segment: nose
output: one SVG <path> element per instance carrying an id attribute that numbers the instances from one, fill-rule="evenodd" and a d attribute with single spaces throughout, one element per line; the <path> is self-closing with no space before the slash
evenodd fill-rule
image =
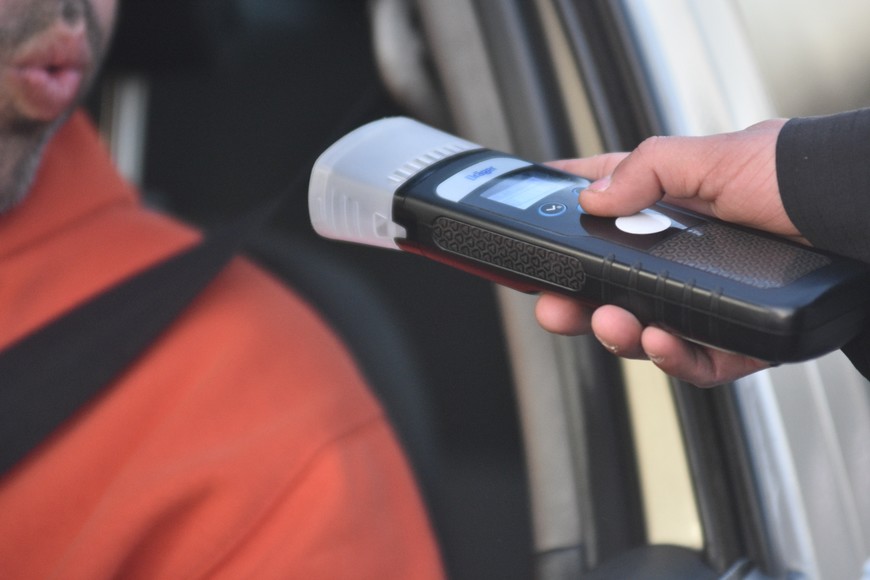
<path id="1" fill-rule="evenodd" d="M 63 21 L 69 25 L 74 25 L 78 24 L 83 20 L 84 14 L 84 7 L 82 4 L 81 0 L 61 0 L 60 7 L 60 14 Z"/>

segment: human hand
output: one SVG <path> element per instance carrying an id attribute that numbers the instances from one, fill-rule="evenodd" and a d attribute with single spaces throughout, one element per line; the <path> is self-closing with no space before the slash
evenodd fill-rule
<path id="1" fill-rule="evenodd" d="M 580 205 L 590 214 L 615 217 L 634 214 L 658 201 L 664 201 L 725 220 L 801 240 L 800 234 L 785 212 L 778 190 L 775 162 L 776 139 L 785 120 L 771 120 L 738 132 L 704 137 L 658 137 L 646 140 L 632 153 L 611 153 L 588 158 L 555 162 L 549 165 L 596 181 L 580 195 Z M 628 358 L 649 359 L 666 373 L 700 386 L 711 386 L 728 382 L 767 367 L 765 362 L 706 347 L 684 340 L 655 327 L 645 327 L 630 313 L 615 306 L 603 306 L 596 309 L 559 295 L 544 293 L 537 302 L 536 313 L 539 324 L 550 332 L 572 335 L 592 333 L 610 352 Z"/>

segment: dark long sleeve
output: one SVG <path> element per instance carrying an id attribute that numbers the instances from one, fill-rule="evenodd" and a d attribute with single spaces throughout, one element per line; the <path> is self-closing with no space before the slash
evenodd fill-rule
<path id="1" fill-rule="evenodd" d="M 787 213 L 797 228 L 814 246 L 870 262 L 870 108 L 830 116 L 792 119 L 783 128 L 778 139 L 776 155 L 777 174 L 781 196 Z M 862 374 L 870 380 L 870 327 L 844 347 L 843 351 Z"/>
<path id="2" fill-rule="evenodd" d="M 830 116 L 792 119 L 782 128 L 777 145 L 776 158 L 779 187 L 787 213 L 800 232 L 815 246 L 870 262 L 870 174 L 870 108 Z"/>

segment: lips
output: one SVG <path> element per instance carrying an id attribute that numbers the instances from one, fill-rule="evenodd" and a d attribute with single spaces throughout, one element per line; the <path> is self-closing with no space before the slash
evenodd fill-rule
<path id="1" fill-rule="evenodd" d="M 80 95 L 92 61 L 92 54 L 84 32 L 63 27 L 55 27 L 31 39 L 18 52 L 7 72 L 11 97 L 20 114 L 34 121 L 52 121 L 64 113 L 75 104 Z"/>

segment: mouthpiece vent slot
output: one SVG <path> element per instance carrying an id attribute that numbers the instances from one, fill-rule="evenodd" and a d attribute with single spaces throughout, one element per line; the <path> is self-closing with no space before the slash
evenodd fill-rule
<path id="1" fill-rule="evenodd" d="M 438 147 L 407 162 L 395 170 L 387 179 L 396 183 L 403 183 L 424 169 L 440 161 L 457 154 L 470 149 L 471 148 L 463 144 L 456 143 Z"/>

